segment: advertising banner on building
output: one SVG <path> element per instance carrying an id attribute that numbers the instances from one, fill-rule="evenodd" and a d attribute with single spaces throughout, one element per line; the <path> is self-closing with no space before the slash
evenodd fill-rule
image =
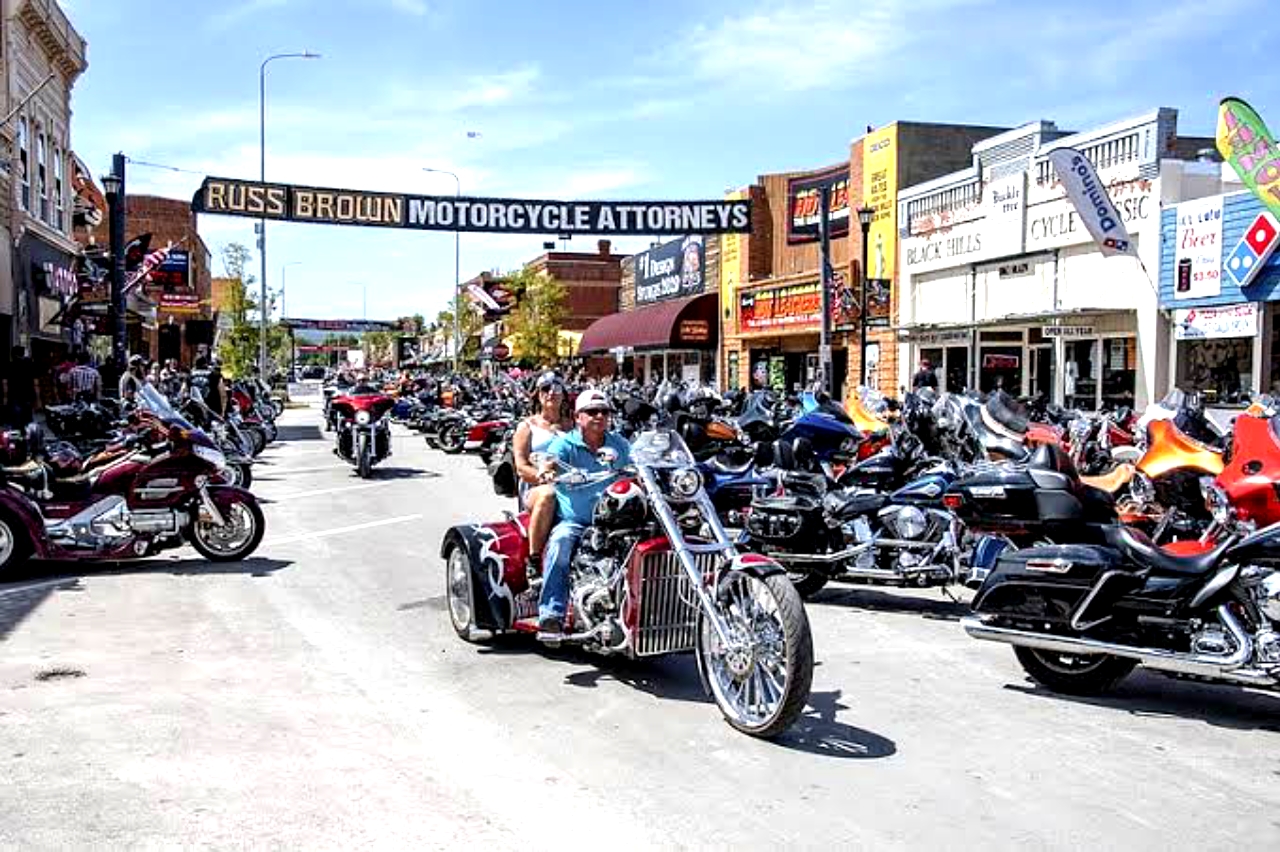
<path id="1" fill-rule="evenodd" d="M 1222 196 L 1214 196 L 1178 204 L 1176 210 L 1174 300 L 1218 296 L 1221 292 L 1222 229 Z"/>
<path id="2" fill-rule="evenodd" d="M 1137 248 L 1130 238 L 1123 217 L 1110 197 L 1106 186 L 1098 176 L 1091 161 L 1082 153 L 1074 148 L 1062 147 L 1051 151 L 1048 157 L 1067 196 L 1084 226 L 1104 256 L 1125 255 L 1137 255 Z"/>
<path id="3" fill-rule="evenodd" d="M 173 248 L 168 255 L 150 274 L 150 284 L 147 289 L 160 289 L 166 292 L 172 292 L 188 289 L 190 285 L 190 253 L 187 249 Z"/>
<path id="4" fill-rule="evenodd" d="M 863 140 L 863 172 L 862 199 L 864 204 L 874 210 L 868 237 L 867 255 L 869 269 L 861 274 L 874 279 L 890 281 L 894 278 L 897 252 L 897 124 L 868 133 Z"/>
<path id="5" fill-rule="evenodd" d="M 432 230 L 521 234 L 570 234 L 633 235 L 749 233 L 751 229 L 751 199 L 728 201 L 565 201 L 412 195 L 290 185 L 211 177 L 206 177 L 191 206 L 195 212 L 295 222 Z"/>
<path id="6" fill-rule="evenodd" d="M 1254 337 L 1257 333 L 1257 306 L 1254 302 L 1220 308 L 1202 308 L 1180 309 L 1174 311 L 1175 335 L 1177 340 L 1218 339 L 1240 337 Z"/>
<path id="7" fill-rule="evenodd" d="M 982 193 L 983 224 L 984 228 L 983 253 L 990 257 L 1009 257 L 1022 254 L 1025 246 L 1026 190 L 1026 171 L 1020 171 L 1016 174 L 985 182 Z"/>
<path id="8" fill-rule="evenodd" d="M 832 239 L 848 234 L 850 218 L 849 187 L 849 170 L 847 162 L 820 173 L 788 180 L 787 189 L 789 217 L 787 223 L 787 243 L 792 244 L 815 242 L 819 239 L 820 191 L 823 186 L 829 187 L 831 195 L 830 205 L 829 234 Z"/>
<path id="9" fill-rule="evenodd" d="M 727 326 L 732 318 L 732 307 L 735 303 L 736 290 L 741 280 L 742 238 L 739 234 L 725 234 L 720 237 L 720 304 L 722 312 L 722 319 Z M 737 200 L 746 197 L 746 193 L 739 191 L 726 195 L 729 200 Z"/>
<path id="10" fill-rule="evenodd" d="M 684 238 L 667 242 L 635 256 L 635 303 L 639 305 L 696 295 L 703 292 L 705 283 L 705 250 L 703 236 L 691 235 Z"/>
<path id="11" fill-rule="evenodd" d="M 1231 165 L 1244 184 L 1275 214 L 1280 215 L 1280 150 L 1266 125 L 1254 109 L 1241 99 L 1230 97 L 1220 101 L 1216 140 L 1216 146 L 1219 152 Z"/>
<path id="12" fill-rule="evenodd" d="M 813 282 L 739 293 L 739 330 L 744 333 L 801 328 L 817 328 L 821 321 L 821 292 L 819 282 Z"/>

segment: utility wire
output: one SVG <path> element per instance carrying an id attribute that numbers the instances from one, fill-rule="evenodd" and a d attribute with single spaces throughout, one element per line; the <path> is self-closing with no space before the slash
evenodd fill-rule
<path id="1" fill-rule="evenodd" d="M 130 157 L 126 157 L 127 162 L 137 166 L 155 168 L 174 172 L 204 176 L 207 172 L 187 169 L 169 165 L 153 163 L 134 159 Z"/>

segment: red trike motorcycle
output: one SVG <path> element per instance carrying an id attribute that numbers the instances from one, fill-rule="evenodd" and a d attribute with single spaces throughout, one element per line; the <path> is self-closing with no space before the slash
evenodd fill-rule
<path id="1" fill-rule="evenodd" d="M 755 737 L 773 737 L 784 731 L 801 713 L 808 699 L 814 665 L 811 632 L 802 600 L 778 564 L 765 556 L 738 553 L 704 490 L 693 454 L 674 430 L 663 428 L 640 433 L 632 447 L 632 466 L 614 470 L 611 450 L 602 449 L 600 460 L 612 469 L 594 473 L 564 469 L 558 487 L 578 487 L 616 478 L 597 502 L 592 522 L 572 556 L 564 644 L 575 644 L 592 652 L 638 658 L 694 651 L 701 680 L 731 727 Z M 504 521 L 452 527 L 441 542 L 450 615 L 456 633 L 467 642 L 496 633 L 537 634 L 541 578 L 528 576 L 528 515 L 508 516 Z"/>
<path id="2" fill-rule="evenodd" d="M 392 455 L 390 425 L 387 415 L 395 404 L 395 399 L 371 385 L 361 384 L 352 388 L 348 393 L 334 397 L 329 404 L 337 433 L 337 443 L 334 453 L 356 467 L 360 478 L 370 478 L 372 467 Z"/>
<path id="3" fill-rule="evenodd" d="M 262 539 L 266 521 L 255 497 L 246 490 L 224 484 L 221 475 L 227 460 L 211 439 L 181 418 L 153 388 L 145 384 L 139 394 L 139 408 L 131 414 L 126 435 L 85 460 L 67 445 L 44 448 L 38 429 L 29 429 L 26 435 L 7 432 L 0 444 L 4 466 L 0 468 L 0 575 L 29 557 L 76 560 L 114 560 L 143 557 L 190 542 L 201 555 L 213 561 L 236 561 L 250 556 Z"/>

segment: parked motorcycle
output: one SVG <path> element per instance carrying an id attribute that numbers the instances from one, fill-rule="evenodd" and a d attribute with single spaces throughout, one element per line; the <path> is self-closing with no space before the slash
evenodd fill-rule
<path id="1" fill-rule="evenodd" d="M 571 560 L 570 605 L 564 641 L 597 653 L 637 658 L 693 651 L 704 685 L 731 726 L 754 737 L 774 737 L 788 728 L 802 711 L 808 696 L 813 670 L 812 638 L 802 601 L 778 564 L 763 556 L 739 553 L 717 518 L 697 471 L 695 458 L 677 432 L 665 427 L 642 432 L 632 447 L 633 468 L 593 474 L 564 469 L 560 487 L 584 486 L 619 476 L 598 502 L 594 518 Z M 446 534 L 440 551 L 446 565 L 446 587 L 452 625 L 461 639 L 475 641 L 478 631 L 536 634 L 540 580 L 526 576 L 528 517 L 509 517 L 505 521 L 453 527 Z M 712 531 L 712 541 L 697 541 L 690 536 L 700 528 Z M 603 464 L 617 461 L 602 453 Z"/>
<path id="2" fill-rule="evenodd" d="M 258 547 L 265 529 L 265 519 L 256 499 L 246 490 L 216 482 L 226 460 L 209 437 L 181 418 L 151 386 L 145 384 L 138 394 L 139 408 L 131 415 L 128 435 L 105 450 L 84 460 L 63 444 L 55 455 L 42 446 L 39 430 L 30 430 L 23 440 L 22 452 L 14 453 L 14 434 L 6 436 L 5 466 L 0 469 L 0 576 L 29 557 L 74 560 L 113 560 L 143 557 L 190 542 L 199 553 L 211 561 L 234 561 L 246 558 Z"/>
<path id="3" fill-rule="evenodd" d="M 349 393 L 334 397 L 330 404 L 334 416 L 337 435 L 335 454 L 356 467 L 360 478 L 369 478 L 372 474 L 372 467 L 392 455 L 390 424 L 385 416 L 394 404 L 394 398 L 369 385 L 356 385 Z"/>

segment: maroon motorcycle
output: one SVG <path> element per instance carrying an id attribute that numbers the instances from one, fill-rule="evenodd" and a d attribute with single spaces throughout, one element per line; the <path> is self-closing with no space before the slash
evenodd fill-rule
<path id="1" fill-rule="evenodd" d="M 2 444 L 4 466 L 0 468 L 0 576 L 29 557 L 68 560 L 114 560 L 145 557 L 189 542 L 203 557 L 216 562 L 243 560 L 258 547 L 266 525 L 256 498 L 247 490 L 226 485 L 221 477 L 227 460 L 211 439 L 175 413 L 166 400 L 148 385 L 139 393 L 139 408 L 131 414 L 126 436 L 84 460 L 67 445 L 44 448 L 37 429 L 7 434 Z"/>
<path id="2" fill-rule="evenodd" d="M 571 558 L 568 614 L 561 644 L 573 644 L 595 653 L 639 658 L 693 651 L 702 681 L 730 726 L 755 737 L 773 737 L 786 730 L 801 713 L 808 699 L 814 665 L 811 633 L 802 600 L 779 565 L 765 556 L 738 553 L 706 494 L 693 455 L 676 432 L 665 428 L 643 432 L 633 444 L 631 467 L 615 469 L 616 455 L 606 447 L 598 458 L 608 469 L 591 473 L 561 467 L 559 487 L 581 487 L 615 478 L 597 502 L 592 522 Z M 537 634 L 541 577 L 528 577 L 528 515 L 508 516 L 505 521 L 452 527 L 442 542 L 450 617 L 456 633 L 467 642 L 502 633 Z"/>
<path id="3" fill-rule="evenodd" d="M 371 385 L 361 384 L 352 388 L 350 392 L 334 397 L 330 403 L 330 413 L 336 425 L 337 437 L 336 455 L 355 466 L 360 478 L 370 478 L 372 466 L 392 455 L 390 425 L 387 416 L 395 404 L 395 399 Z"/>

